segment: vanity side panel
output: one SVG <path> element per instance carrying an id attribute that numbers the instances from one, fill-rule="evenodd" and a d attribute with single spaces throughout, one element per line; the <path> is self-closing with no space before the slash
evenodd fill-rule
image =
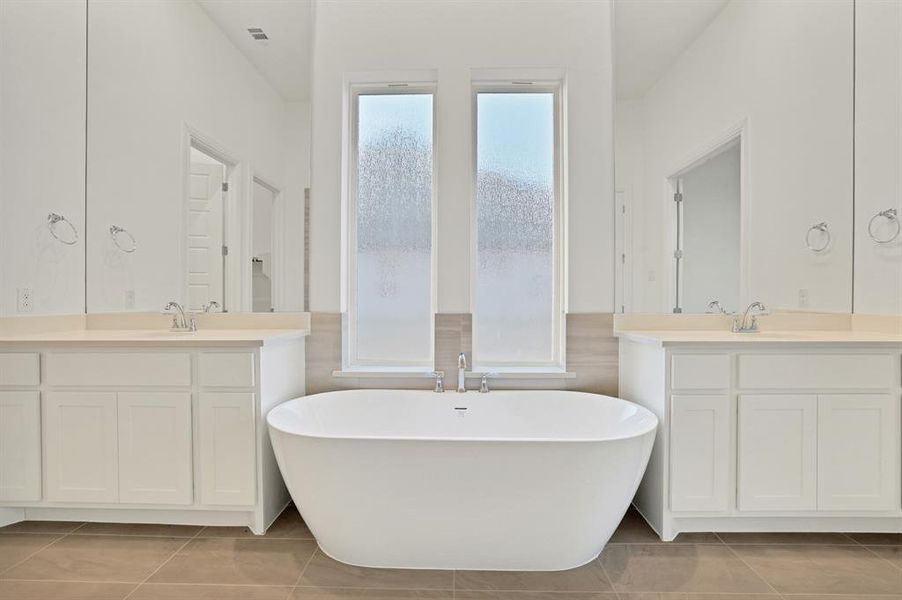
<path id="1" fill-rule="evenodd" d="M 266 416 L 271 409 L 284 402 L 305 395 L 305 339 L 266 345 L 260 350 L 260 403 L 261 417 L 258 421 L 258 437 L 260 444 L 258 455 L 258 490 L 262 497 L 258 499 L 263 508 L 263 527 L 268 527 L 278 516 L 290 499 L 273 451 L 266 421 Z"/>
<path id="2" fill-rule="evenodd" d="M 619 397 L 638 404 L 650 410 L 658 419 L 655 442 L 647 468 L 634 501 L 634 505 L 657 532 L 664 536 L 664 518 L 666 491 L 668 487 L 667 477 L 669 420 L 667 416 L 666 389 L 666 352 L 662 347 L 621 338 L 619 344 Z"/>

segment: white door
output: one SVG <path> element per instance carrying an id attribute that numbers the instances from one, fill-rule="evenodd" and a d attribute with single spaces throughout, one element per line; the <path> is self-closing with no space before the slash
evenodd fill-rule
<path id="1" fill-rule="evenodd" d="M 45 396 L 45 434 L 47 499 L 51 501 L 105 503 L 118 501 L 118 464 L 117 407 L 116 394 L 111 392 L 53 392 Z"/>
<path id="2" fill-rule="evenodd" d="M 200 503 L 206 505 L 252 505 L 255 501 L 255 436 L 254 393 L 210 392 L 199 394 L 199 419 L 198 428 L 200 465 L 198 470 L 200 497 Z"/>
<path id="3" fill-rule="evenodd" d="M 125 503 L 162 504 L 190 504 L 192 500 L 191 394 L 187 392 L 122 392 L 118 394 L 119 472 L 119 501 Z"/>
<path id="4" fill-rule="evenodd" d="M 833 394 L 819 396 L 818 439 L 818 509 L 823 510 L 890 510 L 899 506 L 900 443 L 899 436 L 899 396 L 872 394 Z"/>
<path id="5" fill-rule="evenodd" d="M 11 391 L 0 393 L 0 501 L 37 501 L 41 499 L 41 457 L 40 396 L 38 392 Z"/>
<path id="6" fill-rule="evenodd" d="M 738 509 L 746 511 L 794 511 L 817 510 L 817 397 L 813 395 L 742 395 L 739 399 L 738 434 Z"/>
<path id="7" fill-rule="evenodd" d="M 730 460 L 730 406 L 729 397 L 724 395 L 676 395 L 672 397 L 671 410 L 672 419 L 671 432 L 671 511 L 725 511 L 728 507 Z"/>
<path id="8" fill-rule="evenodd" d="M 207 301 L 214 300 L 224 306 L 224 283 L 223 252 L 224 212 L 223 171 L 222 165 L 199 163 L 192 163 L 189 182 L 188 215 L 188 308 L 199 311 Z"/>

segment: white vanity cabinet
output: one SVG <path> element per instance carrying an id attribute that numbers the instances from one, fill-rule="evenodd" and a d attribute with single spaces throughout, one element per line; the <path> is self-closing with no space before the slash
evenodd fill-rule
<path id="1" fill-rule="evenodd" d="M 47 392 L 45 400 L 45 419 L 44 424 L 46 497 L 48 501 L 100 503 L 118 503 L 118 466 L 117 403 L 116 394 L 111 392 Z"/>
<path id="2" fill-rule="evenodd" d="M 286 339 L 221 341 L 203 347 L 201 340 L 170 344 L 154 343 L 116 346 L 61 344 L 35 347 L 26 352 L 0 345 L 0 508 L 20 510 L 21 518 L 38 519 L 229 525 L 245 525 L 261 534 L 289 500 L 270 446 L 265 416 L 274 405 L 304 394 L 304 338 L 301 334 Z"/>
<path id="3" fill-rule="evenodd" d="M 41 415 L 40 394 L 35 391 L 0 391 L 0 500 L 23 501 L 35 501 L 41 499 Z M 4 374 L 0 372 L 0 382 Z"/>
<path id="4" fill-rule="evenodd" d="M 119 496 L 120 503 L 189 505 L 193 501 L 192 418 L 192 401 L 190 392 L 167 392 L 145 391 L 141 392 L 120 392 L 117 396 L 118 417 L 117 421 Z M 251 423 L 247 433 L 253 440 L 254 432 Z M 249 484 L 253 484 L 253 472 L 247 479 Z"/>
<path id="5" fill-rule="evenodd" d="M 660 424 L 649 466 L 636 498 L 636 506 L 666 540 L 685 531 L 902 531 L 902 347 L 901 343 L 817 344 L 742 341 L 735 344 L 663 341 L 648 335 L 620 334 L 620 396 L 648 407 L 658 416 Z"/>
<path id="6" fill-rule="evenodd" d="M 767 510 L 815 510 L 817 506 L 817 432 L 818 406 L 817 397 L 812 395 L 777 395 L 741 395 L 739 399 L 738 420 L 738 454 L 737 458 L 738 496 L 737 508 L 742 511 Z"/>

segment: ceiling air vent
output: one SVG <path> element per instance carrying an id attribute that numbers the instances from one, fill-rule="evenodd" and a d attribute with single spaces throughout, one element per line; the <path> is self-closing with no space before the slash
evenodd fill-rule
<path id="1" fill-rule="evenodd" d="M 260 41 L 266 40 L 270 39 L 261 28 L 248 28 L 247 30 L 253 39 Z"/>

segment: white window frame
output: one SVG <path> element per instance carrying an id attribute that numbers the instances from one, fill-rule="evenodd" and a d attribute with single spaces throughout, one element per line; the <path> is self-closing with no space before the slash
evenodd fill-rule
<path id="1" fill-rule="evenodd" d="M 470 303 L 472 315 L 472 371 L 477 372 L 506 373 L 564 373 L 566 369 L 565 336 L 566 310 L 566 263 L 566 200 L 564 175 L 565 154 L 564 149 L 563 80 L 537 80 L 519 79 L 515 81 L 496 81 L 474 82 L 472 86 L 472 148 L 470 264 Z M 488 362 L 480 360 L 477 322 L 478 312 L 476 288 L 478 260 L 477 194 L 478 178 L 478 97 L 482 93 L 553 93 L 554 119 L 553 247 L 552 334 L 552 360 L 545 362 L 505 361 L 499 362 Z"/>
<path id="2" fill-rule="evenodd" d="M 434 363 L 434 327 L 437 293 L 437 249 L 436 120 L 437 85 L 432 82 L 412 82 L 373 83 L 351 83 L 348 87 L 347 131 L 348 135 L 345 176 L 346 193 L 345 249 L 346 265 L 345 274 L 346 306 L 342 326 L 343 333 L 342 366 L 343 371 L 360 371 L 413 372 L 432 371 Z M 357 355 L 357 226 L 358 136 L 359 96 L 364 95 L 396 95 L 427 94 L 432 95 L 432 163 L 430 289 L 429 353 L 421 359 L 392 361 L 360 359 Z"/>

